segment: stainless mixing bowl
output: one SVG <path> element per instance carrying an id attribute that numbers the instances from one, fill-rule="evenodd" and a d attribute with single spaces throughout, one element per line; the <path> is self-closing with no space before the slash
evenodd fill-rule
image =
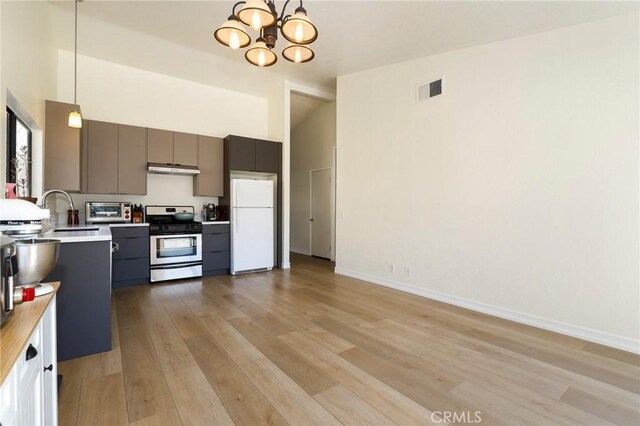
<path id="1" fill-rule="evenodd" d="M 17 256 L 18 268 L 17 285 L 22 285 L 37 284 L 51 272 L 57 263 L 59 250 L 60 240 L 50 239 L 25 239 L 14 241 Z"/>

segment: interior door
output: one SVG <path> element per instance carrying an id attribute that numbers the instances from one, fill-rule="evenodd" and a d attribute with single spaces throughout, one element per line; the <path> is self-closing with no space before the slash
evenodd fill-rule
<path id="1" fill-rule="evenodd" d="M 315 256 L 330 259 L 331 255 L 331 168 L 311 171 L 311 216 L 310 220 L 311 228 L 311 255 Z"/>

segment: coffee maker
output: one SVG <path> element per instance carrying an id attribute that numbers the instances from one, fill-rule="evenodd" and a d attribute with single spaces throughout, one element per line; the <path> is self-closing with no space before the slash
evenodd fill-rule
<path id="1" fill-rule="evenodd" d="M 13 243 L 3 241 L 3 235 L 16 239 L 35 238 L 42 230 L 42 221 L 50 216 L 49 209 L 42 209 L 27 201 L 19 199 L 0 199 L 0 325 L 6 322 L 13 313 L 14 305 L 33 300 L 36 292 L 33 288 L 28 289 L 24 288 L 17 292 L 15 287 L 18 282 L 18 265 L 15 247 Z"/>
<path id="2" fill-rule="evenodd" d="M 215 221 L 217 218 L 217 212 L 216 207 L 213 203 L 209 203 L 206 207 L 205 211 L 206 221 Z"/>

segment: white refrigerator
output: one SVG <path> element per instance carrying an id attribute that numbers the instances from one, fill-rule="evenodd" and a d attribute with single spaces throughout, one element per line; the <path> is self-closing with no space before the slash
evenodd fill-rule
<path id="1" fill-rule="evenodd" d="M 234 178 L 231 182 L 231 262 L 230 272 L 233 276 L 239 273 L 271 270 L 274 265 L 274 182 L 270 180 L 259 180 Z"/>

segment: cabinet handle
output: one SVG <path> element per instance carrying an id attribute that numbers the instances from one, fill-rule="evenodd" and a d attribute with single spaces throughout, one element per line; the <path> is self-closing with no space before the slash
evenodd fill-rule
<path id="1" fill-rule="evenodd" d="M 53 367 L 53 366 L 51 363 L 49 366 L 44 368 L 44 371 L 52 371 Z"/>
<path id="2" fill-rule="evenodd" d="M 30 344 L 26 351 L 26 361 L 28 361 L 34 358 L 38 355 L 38 352 L 36 348 L 31 344 Z"/>

